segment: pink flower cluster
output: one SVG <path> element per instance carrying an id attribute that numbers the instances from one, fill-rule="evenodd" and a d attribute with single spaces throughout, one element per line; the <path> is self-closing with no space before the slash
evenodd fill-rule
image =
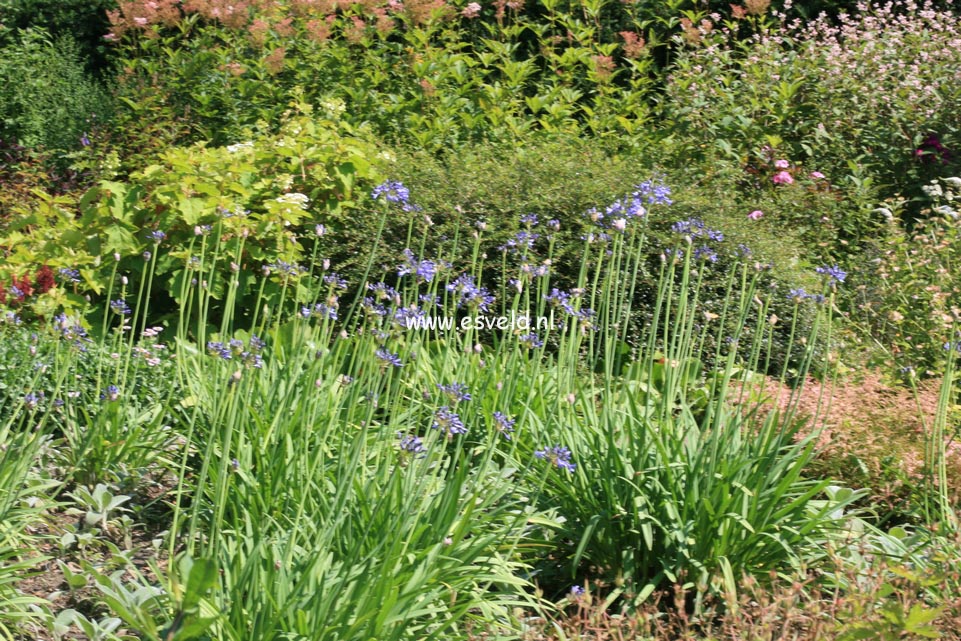
<path id="1" fill-rule="evenodd" d="M 786 170 L 782 170 L 777 173 L 773 176 L 772 181 L 776 184 L 793 184 L 794 180 L 793 176 Z"/>

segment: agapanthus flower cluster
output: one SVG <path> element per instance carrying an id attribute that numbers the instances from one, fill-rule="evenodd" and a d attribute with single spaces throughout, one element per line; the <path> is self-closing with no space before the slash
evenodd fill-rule
<path id="1" fill-rule="evenodd" d="M 336 320 L 338 319 L 337 307 L 323 303 L 316 303 L 312 306 L 301 306 L 300 316 L 305 320 L 313 318 L 319 319 Z"/>
<path id="2" fill-rule="evenodd" d="M 572 473 L 576 470 L 576 465 L 571 460 L 572 455 L 569 449 L 558 445 L 535 451 L 534 456 L 540 459 L 549 461 L 551 464 L 560 469 L 564 469 Z"/>
<path id="3" fill-rule="evenodd" d="M 605 232 L 589 232 L 582 235 L 580 239 L 590 244 L 597 243 L 608 243 L 611 239 L 611 235 Z"/>
<path id="4" fill-rule="evenodd" d="M 576 318 L 582 330 L 586 331 L 594 328 L 593 320 L 595 316 L 595 311 L 590 308 L 576 308 L 574 303 L 580 300 L 580 295 L 576 289 L 572 294 L 556 288 L 552 288 L 551 292 L 544 297 L 552 307 L 563 309 L 567 315 Z"/>
<path id="5" fill-rule="evenodd" d="M 405 454 L 417 458 L 421 458 L 426 456 L 426 450 L 421 439 L 417 436 L 398 432 L 397 436 L 399 439 L 398 448 Z"/>
<path id="6" fill-rule="evenodd" d="M 387 315 L 388 311 L 386 307 L 378 302 L 372 297 L 365 297 L 360 304 L 363 311 L 369 315 L 383 317 Z"/>
<path id="7" fill-rule="evenodd" d="M 24 406 L 29 410 L 33 410 L 37 408 L 45 393 L 41 392 L 39 394 L 31 392 L 24 395 L 23 400 Z"/>
<path id="8" fill-rule="evenodd" d="M 821 304 L 825 302 L 825 297 L 821 294 L 809 294 L 802 288 L 794 288 L 789 291 L 787 298 L 792 301 L 796 304 L 799 304 L 807 300 L 811 300 L 817 304 Z"/>
<path id="9" fill-rule="evenodd" d="M 495 299 L 486 288 L 476 285 L 473 277 L 464 273 L 454 281 L 447 285 L 447 290 L 458 294 L 457 308 L 465 307 L 483 312 L 487 312 Z"/>
<path id="10" fill-rule="evenodd" d="M 441 306 L 441 302 L 439 296 L 435 294 L 427 293 L 429 294 L 423 294 L 418 297 L 419 302 L 425 307 L 437 307 Z"/>
<path id="11" fill-rule="evenodd" d="M 693 258 L 696 262 L 702 260 L 713 263 L 716 263 L 718 259 L 718 253 L 707 245 L 703 245 L 694 250 Z"/>
<path id="12" fill-rule="evenodd" d="M 437 388 L 449 399 L 450 403 L 455 405 L 460 402 L 469 401 L 472 399 L 466 384 L 456 382 L 446 384 L 437 384 Z"/>
<path id="13" fill-rule="evenodd" d="M 431 282 L 437 273 L 437 266 L 434 262 L 427 260 L 419 260 L 408 247 L 403 250 L 405 262 L 398 267 L 398 276 L 414 275 L 420 282 Z"/>
<path id="14" fill-rule="evenodd" d="M 449 438 L 461 434 L 466 434 L 468 431 L 458 414 L 452 410 L 449 406 L 441 406 L 435 413 L 432 428 L 440 430 L 446 433 Z"/>
<path id="15" fill-rule="evenodd" d="M 592 218 L 597 218 L 596 222 L 600 223 L 605 222 L 610 227 L 618 231 L 625 231 L 628 221 L 646 216 L 647 211 L 643 204 L 642 196 L 635 192 L 608 205 L 600 216 L 593 215 Z"/>
<path id="16" fill-rule="evenodd" d="M 380 301 L 387 300 L 398 302 L 400 299 L 399 293 L 394 288 L 389 286 L 382 282 L 377 282 L 379 283 L 367 284 L 367 290 L 372 292 L 376 300 Z"/>
<path id="17" fill-rule="evenodd" d="M 125 301 L 121 299 L 118 299 L 110 302 L 110 308 L 115 314 L 122 315 L 130 315 L 132 311 Z"/>
<path id="18" fill-rule="evenodd" d="M 390 352 L 385 348 L 379 348 L 375 351 L 375 355 L 381 362 L 384 367 L 389 366 L 398 367 L 398 368 L 403 366 L 403 362 L 398 355 Z"/>
<path id="19" fill-rule="evenodd" d="M 59 333 L 62 338 L 72 342 L 74 346 L 78 348 L 82 351 L 86 350 L 86 344 L 92 342 L 87 332 L 80 323 L 79 319 L 69 317 L 64 313 L 59 313 L 53 317 L 52 325 Z"/>
<path id="20" fill-rule="evenodd" d="M 79 283 L 81 280 L 79 271 L 77 269 L 69 268 L 60 268 L 58 271 L 59 275 L 63 281 L 68 282 Z"/>
<path id="21" fill-rule="evenodd" d="M 547 264 L 535 265 L 531 265 L 527 263 L 524 263 L 519 267 L 522 274 L 528 275 L 534 278 L 542 278 L 550 274 L 550 266 Z"/>
<path id="22" fill-rule="evenodd" d="M 383 200 L 389 203 L 401 205 L 403 211 L 408 212 L 420 210 L 418 207 L 410 203 L 410 193 L 408 188 L 399 181 L 392 181 L 388 180 L 374 188 L 371 193 L 371 197 L 375 200 Z"/>
<path id="23" fill-rule="evenodd" d="M 402 307 L 395 310 L 391 319 L 394 324 L 404 329 L 408 329 L 421 326 L 422 322 L 426 317 L 426 313 L 415 305 Z"/>
<path id="24" fill-rule="evenodd" d="M 268 270 L 281 275 L 295 277 L 306 273 L 305 269 L 298 265 L 294 264 L 278 259 L 274 262 L 266 266 Z"/>
<path id="25" fill-rule="evenodd" d="M 719 230 L 708 228 L 702 220 L 695 218 L 675 222 L 670 229 L 675 233 L 687 236 L 693 239 L 698 238 L 705 238 L 710 241 L 721 242 L 724 240 L 724 234 Z"/>
<path id="26" fill-rule="evenodd" d="M 255 335 L 251 335 L 247 345 L 240 339 L 232 339 L 225 343 L 218 341 L 209 341 L 206 346 L 208 354 L 229 361 L 237 360 L 249 368 L 261 369 L 264 365 L 261 353 L 265 346 L 264 342 Z"/>
<path id="27" fill-rule="evenodd" d="M 671 205 L 674 201 L 670 198 L 671 192 L 671 188 L 658 178 L 654 178 L 643 182 L 636 186 L 632 196 L 645 200 L 648 204 Z"/>
<path id="28" fill-rule="evenodd" d="M 571 305 L 571 294 L 562 290 L 556 288 L 552 288 L 550 293 L 543 297 L 553 306 L 563 308 L 573 315 L 574 311 Z"/>
<path id="29" fill-rule="evenodd" d="M 494 425 L 495 427 L 506 440 L 511 440 L 512 436 L 511 435 L 514 431 L 514 427 L 516 423 L 516 419 L 512 419 L 500 411 L 496 411 L 493 413 Z"/>
<path id="30" fill-rule="evenodd" d="M 329 286 L 333 291 L 345 291 L 348 286 L 348 282 L 337 273 L 331 273 L 323 276 L 323 282 Z"/>
<path id="31" fill-rule="evenodd" d="M 837 265 L 833 266 L 824 266 L 818 267 L 814 270 L 820 274 L 827 277 L 828 283 L 830 285 L 834 285 L 837 283 L 843 283 L 847 275 L 848 274 Z"/>
<path id="32" fill-rule="evenodd" d="M 505 244 L 499 247 L 499 251 L 505 251 L 512 254 L 532 249 L 536 241 L 541 235 L 525 230 L 521 230 L 511 238 L 507 240 Z"/>
<path id="33" fill-rule="evenodd" d="M 536 333 L 531 332 L 519 336 L 518 340 L 521 345 L 529 349 L 537 349 L 543 347 L 544 343 L 538 336 Z"/>
<path id="34" fill-rule="evenodd" d="M 392 181 L 388 180 L 374 188 L 371 193 L 371 197 L 376 200 L 382 199 L 392 203 L 408 203 L 410 196 L 409 189 L 404 186 L 400 181 Z"/>

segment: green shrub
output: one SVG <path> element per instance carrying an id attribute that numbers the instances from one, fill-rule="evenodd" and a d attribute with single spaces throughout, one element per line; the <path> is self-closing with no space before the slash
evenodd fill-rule
<path id="1" fill-rule="evenodd" d="M 1 242 L 8 254 L 0 276 L 17 277 L 42 265 L 79 270 L 81 292 L 88 289 L 97 295 L 134 294 L 153 277 L 164 285 L 153 289 L 154 315 L 201 313 L 190 307 L 182 292 L 192 279 L 202 278 L 218 301 L 222 301 L 229 281 L 236 276 L 243 279 L 238 295 L 245 302 L 258 293 L 249 289 L 251 273 L 271 265 L 277 279 L 260 294 L 272 304 L 287 291 L 284 269 L 298 269 L 322 239 L 313 233 L 316 224 L 328 225 L 333 235 L 355 225 L 351 219 L 358 187 L 371 177 L 376 154 L 371 144 L 331 121 L 291 111 L 278 133 L 250 132 L 250 139 L 225 147 L 210 147 L 204 144 L 166 150 L 156 163 L 131 176 L 129 182 L 105 181 L 88 191 L 77 204 L 69 198 L 48 197 L 11 225 Z M 33 307 L 38 314 L 48 316 L 58 305 L 75 309 L 87 307 L 84 300 L 65 287 L 56 287 Z M 312 298 L 313 292 L 293 288 L 289 294 L 301 302 Z M 202 262 L 212 253 L 232 257 L 215 264 Z M 307 246 L 295 241 L 307 231 L 312 239 Z M 217 312 L 204 310 L 213 319 Z"/>
<path id="2" fill-rule="evenodd" d="M 103 38 L 109 29 L 107 10 L 116 6 L 116 0 L 0 0 L 0 15 L 4 27 L 11 30 L 5 34 L 0 33 L 0 42 L 8 44 L 16 30 L 32 29 L 36 28 L 44 30 L 54 39 L 69 38 L 75 41 L 81 62 L 88 70 L 96 72 L 106 71 L 109 64 L 106 43 Z"/>
<path id="3" fill-rule="evenodd" d="M 474 15 L 466 6 L 417 1 L 405 5 L 372 3 L 337 6 L 333 3 L 258 2 L 231 13 L 203 3 L 161 4 L 156 8 L 138 0 L 122 3 L 110 17 L 125 69 L 121 92 L 139 101 L 166 101 L 174 114 L 186 114 L 196 134 L 219 144 L 260 119 L 271 120 L 289 100 L 294 87 L 304 87 L 307 99 L 316 106 L 328 99 L 340 99 L 349 106 L 343 117 L 353 124 L 370 123 L 382 136 L 436 149 L 482 139 L 515 140 L 535 129 L 555 132 L 588 131 L 611 138 L 624 133 L 641 135 L 652 114 L 647 93 L 653 85 L 651 47 L 662 41 L 646 29 L 673 28 L 672 15 L 683 2 L 652 12 L 668 14 L 654 17 L 632 6 L 602 0 L 589 7 L 586 21 L 580 4 L 561 2 L 506 9 L 503 3 Z"/>
<path id="4" fill-rule="evenodd" d="M 102 122 L 109 121 L 113 107 L 108 92 L 102 84 L 88 75 L 84 68 L 80 51 L 75 41 L 68 36 L 62 36 L 55 40 L 43 30 L 31 29 L 21 33 L 16 41 L 6 44 L 0 52 L 0 137 L 15 140 L 26 147 L 60 151 L 76 150 L 87 144 L 86 135 Z"/>
<path id="5" fill-rule="evenodd" d="M 720 314 L 727 297 L 726 269 L 750 251 L 752 262 L 767 266 L 761 277 L 765 289 L 774 287 L 779 292 L 768 313 L 785 320 L 796 313 L 788 291 L 802 286 L 814 292 L 818 285 L 804 270 L 818 264 L 820 252 L 809 252 L 813 238 L 830 238 L 830 225 L 803 226 L 794 222 L 811 214 L 797 202 L 779 195 L 762 194 L 748 203 L 742 200 L 730 174 L 722 170 L 706 171 L 701 167 L 674 168 L 667 175 L 653 162 L 650 154 L 613 153 L 602 144 L 569 138 L 556 139 L 532 137 L 523 146 L 473 145 L 440 157 L 423 152 L 399 152 L 391 171 L 410 188 L 412 198 L 431 222 L 424 228 L 427 256 L 437 250 L 433 240 L 467 236 L 466 229 L 485 223 L 487 260 L 517 268 L 520 259 L 497 250 L 523 228 L 520 219 L 527 214 L 538 215 L 540 239 L 522 261 L 533 265 L 546 260 L 549 237 L 554 283 L 561 288 L 576 286 L 585 250 L 585 237 L 597 231 L 588 212 L 604 212 L 609 205 L 628 196 L 642 183 L 651 181 L 669 186 L 671 206 L 648 204 L 645 259 L 639 269 L 631 336 L 636 337 L 650 322 L 663 250 L 674 246 L 679 237 L 670 227 L 679 220 L 698 219 L 726 236 L 719 253 L 720 268 L 704 272 L 701 303 L 707 312 Z M 384 231 L 387 247 L 375 263 L 397 262 L 389 249 L 407 241 L 408 217 L 389 221 Z M 775 343 L 770 371 L 782 371 L 790 327 L 781 322 L 772 336 Z M 800 189 L 795 195 L 801 201 L 822 198 L 819 194 Z M 369 228 L 354 230 L 353 247 L 372 232 Z M 802 307 L 799 324 L 806 329 L 812 319 Z M 751 326 L 763 326 L 767 319 L 757 319 L 757 309 L 750 315 Z M 752 211 L 763 208 L 765 215 L 758 221 L 747 217 Z M 553 219 L 559 224 L 557 233 L 547 232 L 546 222 Z M 503 287 L 508 276 L 490 282 L 493 287 Z M 661 149 L 660 154 L 669 158 L 672 152 Z"/>

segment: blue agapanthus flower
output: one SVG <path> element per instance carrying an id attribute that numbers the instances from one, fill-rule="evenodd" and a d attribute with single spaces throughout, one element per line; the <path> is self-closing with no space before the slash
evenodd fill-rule
<path id="1" fill-rule="evenodd" d="M 649 204 L 656 204 L 671 205 L 674 201 L 670 198 L 671 192 L 671 188 L 658 179 L 652 179 L 643 182 L 635 187 L 634 195 L 645 200 Z"/>
<path id="2" fill-rule="evenodd" d="M 471 275 L 463 274 L 447 285 L 447 290 L 458 294 L 458 300 L 457 304 L 458 308 L 465 307 L 478 310 L 482 312 L 486 312 L 495 299 L 486 288 L 477 285 Z"/>
<path id="3" fill-rule="evenodd" d="M 421 458 L 426 455 L 426 450 L 421 439 L 415 435 L 405 434 L 399 432 L 397 436 L 400 440 L 398 446 L 401 451 L 409 455 L 412 455 L 417 458 Z"/>
<path id="4" fill-rule="evenodd" d="M 404 186 L 400 181 L 394 181 L 388 180 L 374 188 L 371 193 L 371 197 L 376 200 L 383 199 L 390 203 L 405 204 L 409 203 L 410 194 L 409 189 Z"/>
<path id="5" fill-rule="evenodd" d="M 494 411 L 493 416 L 495 427 L 507 440 L 511 440 L 511 433 L 513 433 L 516 420 L 511 418 L 499 411 Z"/>
<path id="6" fill-rule="evenodd" d="M 80 274 L 77 269 L 67 268 L 59 268 L 59 274 L 63 280 L 70 282 L 76 283 L 80 283 Z"/>
<path id="7" fill-rule="evenodd" d="M 435 263 L 431 261 L 418 259 L 408 247 L 403 250 L 404 262 L 398 268 L 398 276 L 414 275 L 419 281 L 426 282 L 431 282 L 434 278 L 437 271 L 437 267 Z"/>
<path id="8" fill-rule="evenodd" d="M 402 367 L 403 363 L 399 356 L 390 352 L 384 348 L 380 348 L 375 351 L 375 355 L 385 366 L 388 365 L 396 367 Z"/>
<path id="9" fill-rule="evenodd" d="M 464 401 L 470 401 L 472 398 L 470 393 L 466 384 L 456 382 L 448 384 L 437 384 L 438 389 L 449 398 L 450 402 L 454 404 Z"/>
<path id="10" fill-rule="evenodd" d="M 445 432 L 450 437 L 460 434 L 466 434 L 468 431 L 461 419 L 449 406 L 443 406 L 436 411 L 434 417 L 433 429 L 438 429 Z"/>
<path id="11" fill-rule="evenodd" d="M 132 311 L 125 301 L 121 299 L 117 299 L 110 303 L 110 307 L 113 312 L 119 315 L 130 315 Z"/>
<path id="12" fill-rule="evenodd" d="M 700 247 L 695 250 L 693 256 L 694 260 L 704 260 L 712 263 L 716 263 L 718 259 L 718 253 L 711 248 L 705 245 Z"/>
<path id="13" fill-rule="evenodd" d="M 837 265 L 832 266 L 824 266 L 818 267 L 814 270 L 820 274 L 827 277 L 829 286 L 838 283 L 843 283 L 847 275 L 848 274 Z"/>
<path id="14" fill-rule="evenodd" d="M 567 448 L 559 445 L 535 451 L 535 457 L 540 459 L 549 461 L 551 464 L 560 469 L 564 469 L 572 473 L 576 470 L 576 466 L 571 460 L 571 451 Z"/>

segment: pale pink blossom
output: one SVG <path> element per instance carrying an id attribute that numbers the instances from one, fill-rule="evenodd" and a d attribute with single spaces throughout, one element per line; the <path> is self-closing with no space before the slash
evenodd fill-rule
<path id="1" fill-rule="evenodd" d="M 824 174 L 818 171 L 814 171 L 809 174 L 811 178 L 816 180 L 825 178 Z"/>
<path id="2" fill-rule="evenodd" d="M 774 162 L 774 166 L 778 169 L 788 169 L 790 165 L 788 160 L 783 159 L 779 159 Z"/>
<path id="3" fill-rule="evenodd" d="M 481 5 L 476 2 L 471 2 L 462 10 L 461 15 L 466 18 L 474 18 L 478 16 L 481 10 Z"/>
<path id="4" fill-rule="evenodd" d="M 792 184 L 794 180 L 790 173 L 786 171 L 781 171 L 774 175 L 772 179 L 775 184 Z"/>
<path id="5" fill-rule="evenodd" d="M 760 210 L 755 210 L 747 215 L 747 218 L 754 221 L 759 220 L 764 216 L 763 212 Z"/>

